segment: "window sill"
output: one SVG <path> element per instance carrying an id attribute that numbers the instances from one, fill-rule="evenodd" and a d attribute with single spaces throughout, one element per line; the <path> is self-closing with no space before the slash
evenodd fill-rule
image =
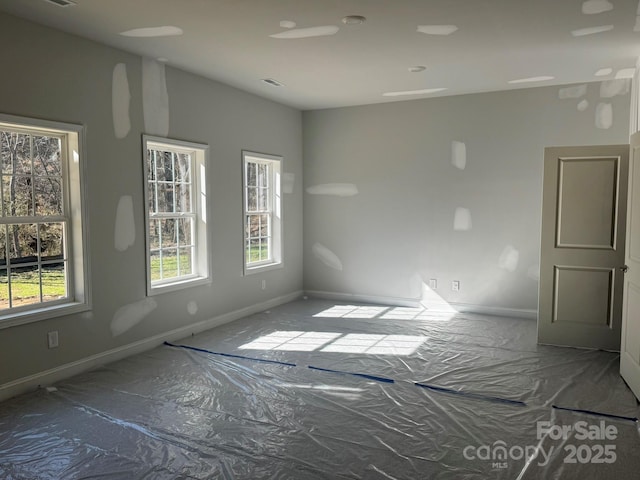
<path id="1" fill-rule="evenodd" d="M 0 329 L 8 328 L 46 320 L 62 316 L 85 312 L 91 310 L 91 306 L 86 303 L 73 302 L 50 306 L 44 306 L 40 308 L 14 313 L 4 315 L 0 315 Z"/>
<path id="2" fill-rule="evenodd" d="M 283 262 L 274 262 L 272 263 L 264 264 L 256 266 L 250 267 L 245 266 L 244 273 L 245 276 L 255 274 L 261 273 L 272 270 L 283 268 Z"/>
<path id="3" fill-rule="evenodd" d="M 149 287 L 147 292 L 147 296 L 153 296 L 198 286 L 211 284 L 212 282 L 211 277 L 195 277 L 176 282 L 153 286 Z"/>

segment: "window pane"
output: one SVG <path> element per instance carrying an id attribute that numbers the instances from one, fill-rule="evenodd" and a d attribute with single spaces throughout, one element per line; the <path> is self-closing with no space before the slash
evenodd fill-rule
<path id="1" fill-rule="evenodd" d="M 176 211 L 183 213 L 191 213 L 192 209 L 191 204 L 191 184 L 176 184 L 177 192 L 177 199 Z"/>
<path id="2" fill-rule="evenodd" d="M 152 281 L 161 280 L 161 269 L 160 254 L 157 252 L 155 252 L 150 254 L 150 273 Z"/>
<path id="3" fill-rule="evenodd" d="M 12 265 L 28 262 L 36 262 L 38 253 L 37 230 L 36 225 L 30 224 L 20 224 L 18 225 L 9 225 L 9 229 L 10 239 L 9 238 L 10 247 L 9 251 Z"/>
<path id="4" fill-rule="evenodd" d="M 259 164 L 258 167 L 258 186 L 262 187 L 266 187 L 268 184 L 268 165 L 264 164 Z"/>
<path id="5" fill-rule="evenodd" d="M 43 301 L 52 301 L 67 297 L 67 292 L 65 278 L 65 262 L 58 263 L 43 265 L 42 270 L 42 289 Z"/>
<path id="6" fill-rule="evenodd" d="M 56 215 L 61 215 L 63 211 L 62 196 L 61 179 L 53 177 L 33 177 L 35 192 L 36 209 L 35 213 L 39 216 Z"/>
<path id="7" fill-rule="evenodd" d="M 33 304 L 40 303 L 40 274 L 38 266 L 31 266 L 27 267 L 19 267 L 10 271 L 11 285 L 12 306 L 14 307 Z"/>
<path id="8" fill-rule="evenodd" d="M 250 186 L 255 186 L 257 185 L 256 180 L 256 169 L 257 165 L 255 163 L 251 162 L 247 162 L 246 165 L 247 186 L 252 187 Z"/>
<path id="9" fill-rule="evenodd" d="M 14 148 L 14 143 L 16 138 L 15 134 L 9 133 L 11 132 L 1 131 L 0 134 L 0 156 L 3 174 L 11 174 L 13 170 Z"/>
<path id="10" fill-rule="evenodd" d="M 157 213 L 156 206 L 156 183 L 154 182 L 148 182 L 148 211 L 152 213 Z"/>
<path id="11" fill-rule="evenodd" d="M 177 246 L 177 219 L 166 219 L 164 220 L 160 220 L 161 236 L 161 248 L 173 247 Z"/>
<path id="12" fill-rule="evenodd" d="M 0 267 L 6 267 L 7 250 L 6 225 L 0 225 Z"/>
<path id="13" fill-rule="evenodd" d="M 61 140 L 55 137 L 39 136 L 33 136 L 33 171 L 35 175 L 60 177 L 62 172 L 61 163 Z"/>
<path id="14" fill-rule="evenodd" d="M 257 198 L 258 197 L 257 188 L 253 187 L 248 187 L 247 190 L 247 211 L 249 212 L 253 212 L 257 211 L 258 207 L 258 203 Z"/>
<path id="15" fill-rule="evenodd" d="M 258 191 L 258 210 L 260 211 L 264 211 L 268 209 L 268 204 L 269 206 L 268 200 L 269 190 L 266 188 L 259 188 Z"/>
<path id="16" fill-rule="evenodd" d="M 269 235 L 269 215 L 261 215 L 260 218 L 260 236 L 263 237 L 268 237 Z"/>
<path id="17" fill-rule="evenodd" d="M 245 215 L 245 240 L 248 240 L 249 236 L 250 238 L 251 224 L 251 216 L 247 215 L 246 217 Z"/>
<path id="18" fill-rule="evenodd" d="M 40 252 L 43 261 L 46 261 L 55 259 L 64 260 L 64 243 L 63 241 L 64 223 L 44 223 L 39 225 L 40 241 Z"/>
<path id="19" fill-rule="evenodd" d="M 157 201 L 158 205 L 158 213 L 174 213 L 174 185 L 170 183 L 158 183 Z"/>
<path id="20" fill-rule="evenodd" d="M 0 270 L 0 310 L 5 309 L 10 307 L 9 298 L 9 293 L 8 276 L 6 268 L 5 269 Z"/>
<path id="21" fill-rule="evenodd" d="M 32 182 L 32 177 L 28 176 L 3 176 L 3 197 L 4 211 L 6 216 L 33 216 Z"/>
<path id="22" fill-rule="evenodd" d="M 157 170 L 158 180 L 163 181 L 173 182 L 174 178 L 172 154 L 171 152 L 162 151 L 158 151 L 156 159 L 157 163 Z"/>
<path id="23" fill-rule="evenodd" d="M 248 263 L 260 261 L 260 239 L 254 238 L 249 241 L 249 246 Z"/>
<path id="24" fill-rule="evenodd" d="M 177 254 L 177 250 L 173 249 L 169 250 L 163 250 L 162 265 L 162 275 L 163 279 L 169 278 L 173 278 L 178 276 Z"/>
<path id="25" fill-rule="evenodd" d="M 2 169 L 3 173 L 15 175 L 16 174 L 31 174 L 31 156 L 30 135 L 26 134 L 21 134 L 9 132 L 2 132 Z"/>
<path id="26" fill-rule="evenodd" d="M 151 181 L 155 181 L 156 179 L 155 161 L 154 159 L 156 154 L 155 150 L 147 149 L 147 164 L 148 180 Z"/>
<path id="27" fill-rule="evenodd" d="M 192 266 L 193 252 L 193 248 L 180 248 L 180 263 L 179 274 L 180 276 L 189 275 L 193 273 Z"/>
<path id="28" fill-rule="evenodd" d="M 155 250 L 160 248 L 160 221 L 156 220 L 151 220 L 149 223 L 149 241 L 150 249 Z"/>
<path id="29" fill-rule="evenodd" d="M 175 155 L 175 170 L 176 182 L 191 183 L 191 156 L 187 154 L 180 153 Z"/>
<path id="30" fill-rule="evenodd" d="M 249 226 L 248 224 L 249 232 L 249 238 L 254 238 L 259 237 L 260 231 L 260 216 L 258 215 L 250 215 L 248 216 L 249 222 Z"/>
<path id="31" fill-rule="evenodd" d="M 178 225 L 179 229 L 178 234 L 178 238 L 180 246 L 190 246 L 193 244 L 192 237 L 193 219 L 190 218 L 178 219 Z"/>

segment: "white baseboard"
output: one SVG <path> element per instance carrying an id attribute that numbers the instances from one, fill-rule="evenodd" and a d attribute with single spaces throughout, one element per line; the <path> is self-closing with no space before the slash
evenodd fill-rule
<path id="1" fill-rule="evenodd" d="M 380 296 L 359 294 L 355 294 L 332 292 L 311 290 L 309 291 L 305 291 L 305 295 L 316 298 L 338 301 L 345 301 L 358 302 L 382 305 L 406 307 L 418 307 L 420 304 L 419 300 L 395 297 Z"/>
<path id="2" fill-rule="evenodd" d="M 495 307 L 469 304 L 451 303 L 450 305 L 457 311 L 461 313 L 473 313 L 497 316 L 537 320 L 537 310 L 529 309 L 516 309 L 500 307 Z"/>
<path id="3" fill-rule="evenodd" d="M 339 301 L 347 301 L 369 303 L 373 304 L 406 307 L 418 307 L 423 305 L 419 299 L 380 296 L 344 293 L 311 290 L 304 293 L 308 296 L 318 298 Z M 497 316 L 530 319 L 537 319 L 537 310 L 517 309 L 458 303 L 443 303 L 447 312 L 451 309 L 461 313 L 473 313 Z M 434 305 L 432 310 L 439 311 L 442 306 Z M 432 308 L 428 305 L 424 307 L 429 309 Z"/>
<path id="4" fill-rule="evenodd" d="M 97 354 L 41 372 L 9 382 L 0 386 L 0 401 L 55 383 L 83 372 L 154 348 L 166 341 L 172 342 L 188 336 L 192 334 L 196 334 L 250 315 L 290 302 L 299 298 L 304 294 L 301 290 L 286 295 L 278 297 L 206 320 L 185 326 Z"/>

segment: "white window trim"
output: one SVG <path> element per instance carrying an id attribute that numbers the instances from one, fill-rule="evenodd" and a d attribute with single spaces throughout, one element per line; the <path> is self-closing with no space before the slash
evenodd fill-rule
<path id="1" fill-rule="evenodd" d="M 210 250 L 209 234 L 207 226 L 207 200 L 206 173 L 209 166 L 209 145 L 148 135 L 143 135 L 143 164 L 145 235 L 146 275 L 147 297 L 197 286 L 210 284 L 212 280 L 212 268 Z M 192 194 L 192 200 L 196 218 L 196 240 L 195 247 L 197 272 L 191 275 L 168 280 L 152 285 L 151 281 L 149 216 L 148 203 L 148 183 L 149 174 L 147 166 L 147 153 L 148 145 L 193 154 L 193 160 L 192 171 L 194 188 Z"/>
<path id="2" fill-rule="evenodd" d="M 283 217 L 282 184 L 281 177 L 283 169 L 283 156 L 260 153 L 252 151 L 242 150 L 242 191 L 243 195 L 242 202 L 242 229 L 243 246 L 242 250 L 243 266 L 243 273 L 245 276 L 265 272 L 271 270 L 283 268 L 283 253 L 284 249 L 283 236 Z M 271 240 L 273 259 L 247 265 L 246 258 L 246 218 L 247 192 L 245 178 L 246 180 L 246 166 L 248 157 L 258 163 L 267 163 L 272 165 L 270 182 L 273 187 L 273 191 L 269 201 L 273 212 Z"/>
<path id="3" fill-rule="evenodd" d="M 68 315 L 89 311 L 92 306 L 91 300 L 90 265 L 88 251 L 88 237 L 89 225 L 87 212 L 86 177 L 85 133 L 84 126 L 54 121 L 50 121 L 4 114 L 0 114 L 0 123 L 6 124 L 13 129 L 25 128 L 32 132 L 37 131 L 66 135 L 63 170 L 65 185 L 65 202 L 69 218 L 67 239 L 65 243 L 69 245 L 68 256 L 69 267 L 68 274 L 69 299 L 59 303 L 55 302 L 41 304 L 0 315 L 0 329 L 12 327 Z"/>

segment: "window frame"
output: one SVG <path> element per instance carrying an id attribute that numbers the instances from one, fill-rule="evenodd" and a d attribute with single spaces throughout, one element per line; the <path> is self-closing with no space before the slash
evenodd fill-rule
<path id="1" fill-rule="evenodd" d="M 212 270 L 211 257 L 209 250 L 209 234 L 207 226 L 207 173 L 209 162 L 209 146 L 205 144 L 175 139 L 146 135 L 142 135 L 144 212 L 145 224 L 145 264 L 147 297 L 201 285 L 210 284 L 212 280 L 211 275 Z M 191 153 L 191 213 L 170 212 L 173 216 L 167 214 L 166 218 L 194 218 L 194 224 L 191 235 L 193 246 L 193 255 L 192 266 L 194 271 L 190 274 L 154 282 L 151 277 L 151 241 L 150 222 L 155 218 L 162 218 L 162 216 L 154 217 L 149 210 L 149 172 L 147 156 L 148 147 L 183 153 Z"/>
<path id="2" fill-rule="evenodd" d="M 283 267 L 283 211 L 282 184 L 283 156 L 267 154 L 246 150 L 242 150 L 242 214 L 243 242 L 242 254 L 243 262 L 243 275 L 249 275 Z M 269 253 L 271 258 L 258 262 L 247 263 L 247 230 L 248 200 L 247 167 L 248 162 L 269 165 L 269 183 L 272 187 L 268 198 L 270 222 L 269 243 Z"/>
<path id="3" fill-rule="evenodd" d="M 63 235 L 66 289 L 68 295 L 63 299 L 50 301 L 16 307 L 0 313 L 0 329 L 16 326 L 91 310 L 90 267 L 88 249 L 88 235 L 89 225 L 87 213 L 85 139 L 85 128 L 81 125 L 17 116 L 0 113 L 0 129 L 35 135 L 57 137 L 61 139 L 61 170 L 63 211 L 60 216 L 60 222 L 64 224 Z M 32 219 L 38 224 L 38 219 L 46 219 L 46 216 L 35 215 L 27 218 Z M 40 258 L 37 263 L 41 266 Z"/>

